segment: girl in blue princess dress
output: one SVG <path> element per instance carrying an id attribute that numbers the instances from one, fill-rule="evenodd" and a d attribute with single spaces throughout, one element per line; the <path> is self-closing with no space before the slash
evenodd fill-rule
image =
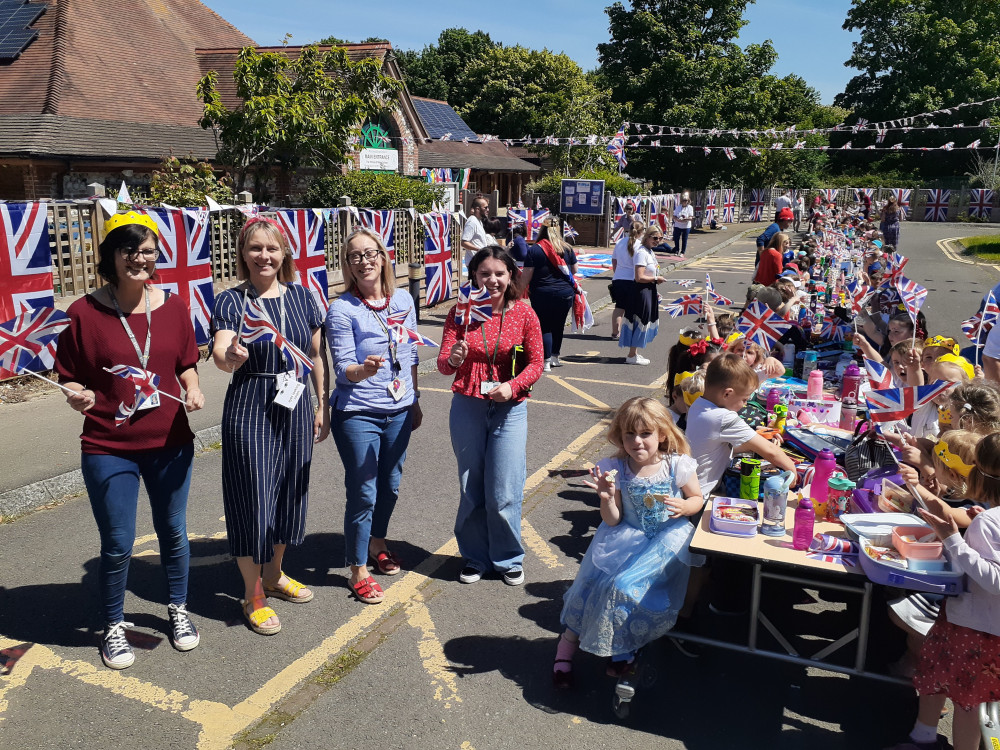
<path id="1" fill-rule="evenodd" d="M 701 511 L 704 502 L 697 478 L 697 464 L 689 454 L 688 442 L 672 421 L 665 407 L 654 398 L 638 397 L 626 401 L 616 412 L 606 437 L 619 450 L 613 458 L 601 460 L 592 472 L 593 481 L 585 483 L 599 492 L 601 521 L 570 590 L 565 593 L 561 621 L 566 628 L 558 643 L 553 672 L 554 684 L 564 688 L 572 683 L 572 658 L 578 648 L 593 654 L 612 658 L 607 672 L 614 677 L 628 672 L 636 650 L 667 633 L 674 625 L 684 601 L 692 558 L 687 548 L 695 528 L 687 518 Z"/>

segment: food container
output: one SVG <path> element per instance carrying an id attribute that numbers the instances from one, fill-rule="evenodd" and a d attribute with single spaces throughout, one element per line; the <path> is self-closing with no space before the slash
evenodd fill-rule
<path id="1" fill-rule="evenodd" d="M 712 512 L 710 520 L 710 530 L 715 533 L 740 537 L 751 537 L 756 535 L 759 518 L 758 506 L 756 502 L 728 497 L 714 497 L 712 504 Z"/>
<path id="2" fill-rule="evenodd" d="M 930 526 L 922 525 L 918 526 L 897 526 L 892 531 L 892 544 L 899 553 L 909 560 L 932 560 L 940 558 L 943 554 L 943 545 Z M 920 540 L 930 536 L 931 540 L 925 542 Z"/>
<path id="3" fill-rule="evenodd" d="M 949 561 L 943 555 L 938 558 L 925 560 L 912 558 L 906 560 L 909 571 L 926 572 L 944 571 L 950 569 Z"/>
<path id="4" fill-rule="evenodd" d="M 898 526 L 918 526 L 923 524 L 916 515 L 905 513 L 872 513 L 870 514 L 842 514 L 841 520 L 851 538 L 857 540 L 864 536 L 875 546 L 892 547 L 892 530 Z"/>
<path id="5" fill-rule="evenodd" d="M 889 545 L 877 545 L 870 539 L 863 536 L 859 540 L 861 551 L 859 555 L 861 566 L 869 580 L 877 584 L 892 586 L 909 590 L 947 595 L 959 595 L 964 589 L 964 573 L 953 571 L 948 565 L 943 569 L 929 570 L 910 567 L 905 559 Z"/>

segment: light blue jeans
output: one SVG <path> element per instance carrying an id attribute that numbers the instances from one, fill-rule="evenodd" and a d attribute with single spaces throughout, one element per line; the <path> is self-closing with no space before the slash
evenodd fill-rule
<path id="1" fill-rule="evenodd" d="M 458 466 L 460 491 L 460 500 L 455 526 L 455 533 L 460 552 L 466 559 L 466 564 L 483 572 L 493 569 L 502 572 L 521 570 L 524 554 L 521 539 L 521 513 L 526 473 L 527 406 L 525 401 L 500 403 L 454 393 L 449 419 L 451 439 Z"/>

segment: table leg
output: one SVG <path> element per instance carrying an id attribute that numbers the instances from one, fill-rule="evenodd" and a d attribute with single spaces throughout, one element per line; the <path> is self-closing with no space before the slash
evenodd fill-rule
<path id="1" fill-rule="evenodd" d="M 748 647 L 751 652 L 756 651 L 757 645 L 758 621 L 760 610 L 761 584 L 761 579 L 762 565 L 759 563 L 754 563 L 750 609 L 750 620 L 748 638 Z"/>

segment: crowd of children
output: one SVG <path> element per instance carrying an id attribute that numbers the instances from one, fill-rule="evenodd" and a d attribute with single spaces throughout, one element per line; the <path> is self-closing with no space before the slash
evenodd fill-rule
<path id="1" fill-rule="evenodd" d="M 689 614 L 706 578 L 704 559 L 688 548 L 706 503 L 732 465 L 735 454 L 752 454 L 778 470 L 796 473 L 796 463 L 783 448 L 781 435 L 752 427 L 740 414 L 765 380 L 784 375 L 795 363 L 795 353 L 824 341 L 840 342 L 868 375 L 866 392 L 934 386 L 935 396 L 893 421 L 869 421 L 898 455 L 902 477 L 921 498 L 920 515 L 942 541 L 949 564 L 967 577 L 964 591 L 953 598 L 911 593 L 890 601 L 890 617 L 905 633 L 907 652 L 892 669 L 912 678 L 919 697 L 919 714 L 911 734 L 896 750 L 922 750 L 948 746 L 936 729 L 947 696 L 954 705 L 953 741 L 955 750 L 973 750 L 979 746 L 978 704 L 1000 700 L 1000 508 L 1000 385 L 984 379 L 982 369 L 961 354 L 960 343 L 946 335 L 930 335 L 920 306 L 927 292 L 901 273 L 907 261 L 868 218 L 872 212 L 862 205 L 851 211 L 816 205 L 810 217 L 810 229 L 794 250 L 776 232 L 767 246 L 782 252 L 780 272 L 769 284 L 751 284 L 747 304 L 763 304 L 782 325 L 768 352 L 748 330 L 739 313 L 706 309 L 700 326 L 685 328 L 669 353 L 664 404 L 653 398 L 630 398 L 615 414 L 607 436 L 618 452 L 594 467 L 589 485 L 598 492 L 602 522 L 564 599 L 553 677 L 559 687 L 572 684 L 572 657 L 578 648 L 608 658 L 608 674 L 626 674 L 639 648 L 668 633 Z M 987 330 L 988 309 L 968 325 L 977 346 Z M 840 365 L 827 379 L 838 380 L 844 371 Z"/>

